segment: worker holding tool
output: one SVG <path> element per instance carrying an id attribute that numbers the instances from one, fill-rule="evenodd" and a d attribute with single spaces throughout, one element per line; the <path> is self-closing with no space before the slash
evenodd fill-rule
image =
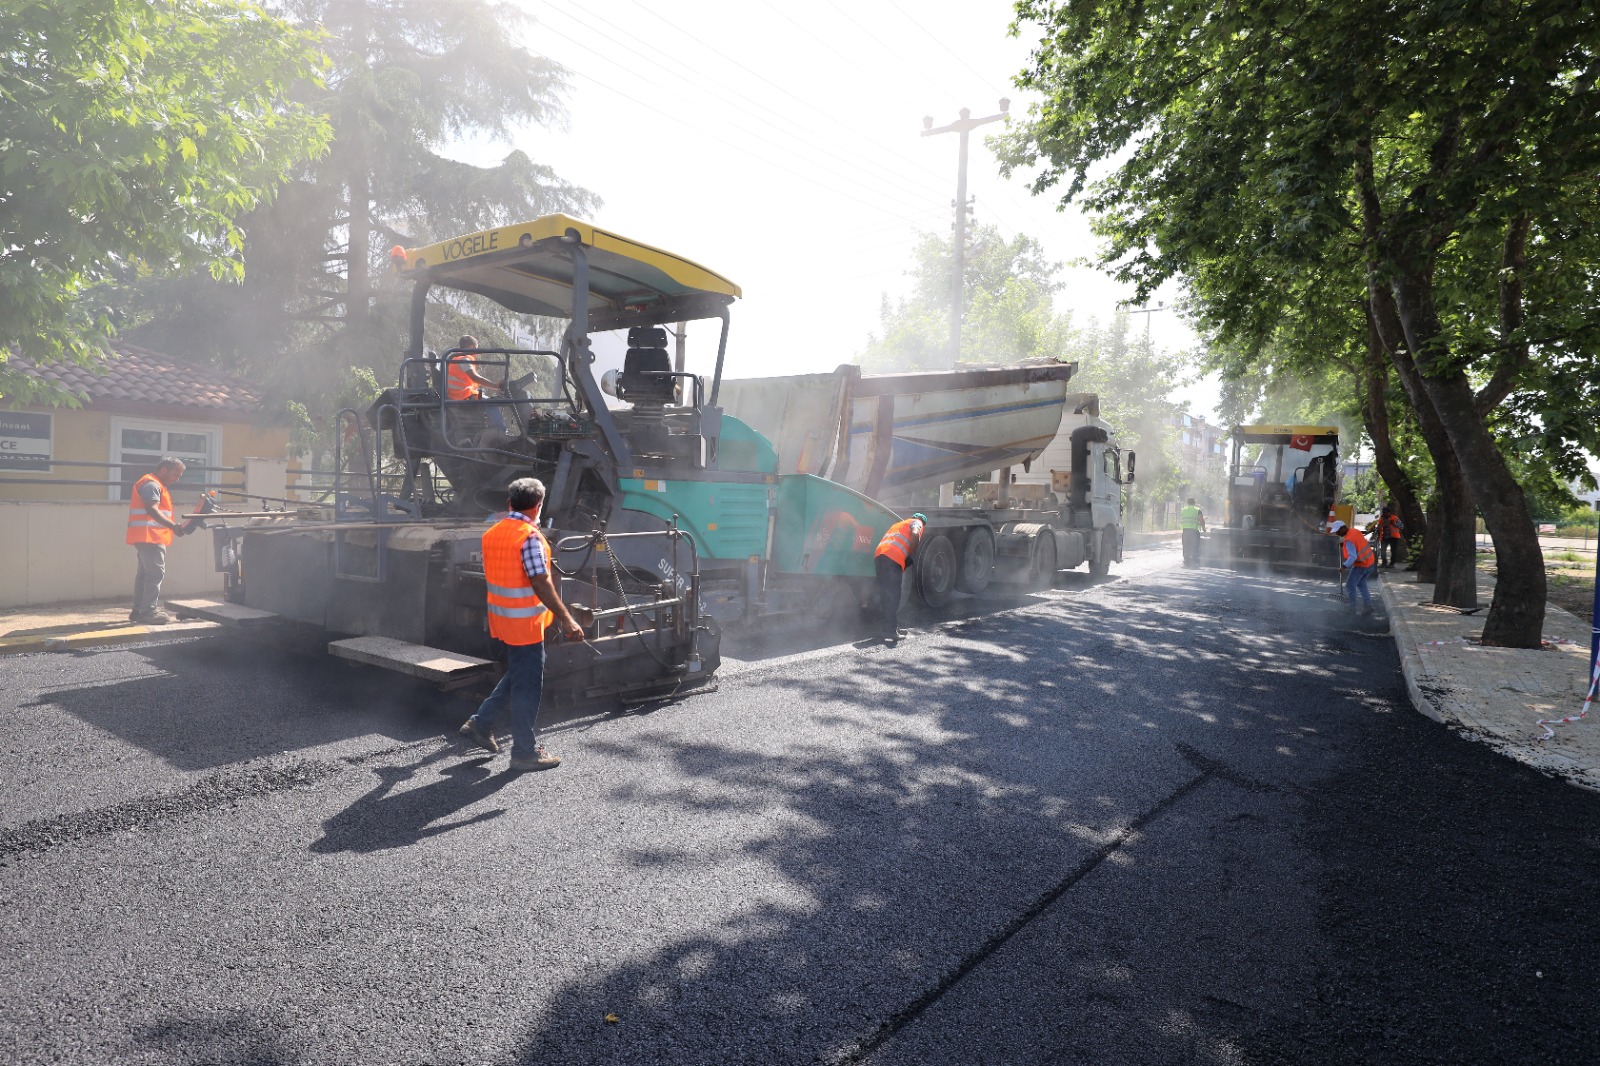
<path id="1" fill-rule="evenodd" d="M 173 622 L 174 618 L 160 607 L 160 590 L 164 577 L 166 548 L 173 543 L 174 536 L 183 536 L 194 530 L 192 522 L 181 526 L 174 520 L 174 507 L 169 488 L 180 480 L 187 468 L 180 459 L 163 456 L 153 473 L 145 474 L 134 483 L 129 502 L 130 507 L 125 542 L 137 550 L 137 569 L 130 621 L 145 624 L 164 625 Z"/>
<path id="2" fill-rule="evenodd" d="M 1200 550 L 1200 534 L 1205 531 L 1205 519 L 1202 511 L 1196 504 L 1195 498 L 1189 496 L 1186 506 L 1180 510 L 1179 525 L 1181 531 L 1183 563 L 1186 567 L 1198 565 Z"/>
<path id="3" fill-rule="evenodd" d="M 537 527 L 546 487 L 535 478 L 513 480 L 508 490 L 507 511 L 482 537 L 490 636 L 506 645 L 507 670 L 491 694 L 459 729 L 460 736 L 496 754 L 501 749 L 492 733 L 497 719 L 509 708 L 513 740 L 510 765 L 512 772 L 551 769 L 561 761 L 537 742 L 537 722 L 545 661 L 544 634 L 553 616 L 568 640 L 584 641 L 584 630 L 560 599 L 553 581 L 549 544 Z"/>
<path id="4" fill-rule="evenodd" d="M 1335 521 L 1329 532 L 1342 538 L 1340 564 L 1341 570 L 1346 576 L 1344 583 L 1345 598 L 1349 607 L 1354 608 L 1356 595 L 1358 590 L 1363 600 L 1362 615 L 1369 616 L 1375 613 L 1368 587 L 1368 580 L 1376 568 L 1377 559 L 1376 554 L 1362 533 L 1345 525 L 1342 521 Z"/>
<path id="5" fill-rule="evenodd" d="M 884 639 L 889 644 L 895 643 L 907 633 L 896 626 L 904 571 L 911 562 L 924 532 L 926 516 L 918 511 L 909 518 L 891 525 L 878 544 L 875 551 L 875 564 L 879 594 L 883 613 Z"/>

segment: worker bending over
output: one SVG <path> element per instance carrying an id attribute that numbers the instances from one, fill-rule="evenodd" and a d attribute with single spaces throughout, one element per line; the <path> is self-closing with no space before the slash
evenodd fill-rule
<path id="1" fill-rule="evenodd" d="M 501 750 L 492 733 L 497 719 L 509 708 L 513 741 L 510 768 L 514 772 L 555 768 L 561 760 L 537 743 L 537 718 L 542 695 L 545 629 L 554 616 L 568 640 L 584 641 L 584 631 L 559 598 L 551 573 L 549 545 L 537 527 L 546 487 L 535 478 L 513 480 L 508 490 L 508 511 L 482 537 L 490 635 L 507 646 L 507 670 L 491 694 L 459 729 L 459 735 L 494 753 Z"/>
<path id="2" fill-rule="evenodd" d="M 1185 566 L 1193 566 L 1198 564 L 1200 552 L 1200 534 L 1206 530 L 1204 514 L 1196 504 L 1195 498 L 1191 497 L 1187 501 L 1187 505 L 1180 511 L 1179 522 L 1181 533 L 1183 562 Z"/>
<path id="3" fill-rule="evenodd" d="M 898 629 L 897 621 L 904 570 L 911 562 L 924 532 L 926 516 L 919 512 L 909 518 L 891 525 L 878 544 L 875 551 L 875 564 L 879 595 L 882 607 L 885 641 L 892 644 L 905 635 L 905 631 Z"/>
<path id="4" fill-rule="evenodd" d="M 1375 569 L 1377 561 L 1376 554 L 1363 534 L 1358 530 L 1348 527 L 1341 521 L 1335 521 L 1330 532 L 1342 538 L 1340 566 L 1348 572 L 1345 582 L 1345 596 L 1349 607 L 1354 608 L 1358 589 L 1363 601 L 1362 614 L 1368 616 L 1375 614 L 1368 585 L 1368 581 Z"/>

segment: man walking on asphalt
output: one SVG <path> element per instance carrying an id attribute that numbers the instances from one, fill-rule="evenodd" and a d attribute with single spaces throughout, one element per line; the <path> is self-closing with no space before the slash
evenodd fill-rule
<path id="1" fill-rule="evenodd" d="M 883 614 L 884 640 L 892 645 L 905 635 L 905 631 L 898 629 L 897 622 L 904 570 L 910 564 L 924 532 L 926 516 L 919 512 L 909 518 L 891 525 L 878 544 L 875 551 L 875 565 L 879 595 Z"/>
<path id="2" fill-rule="evenodd" d="M 1362 615 L 1369 616 L 1375 613 L 1367 582 L 1376 568 L 1377 556 L 1363 534 L 1359 531 L 1348 527 L 1341 521 L 1335 521 L 1329 532 L 1342 538 L 1340 566 L 1348 572 L 1345 582 L 1345 596 L 1349 607 L 1354 608 L 1358 589 L 1363 600 Z"/>
<path id="3" fill-rule="evenodd" d="M 1185 566 L 1193 566 L 1198 564 L 1200 549 L 1200 534 L 1205 531 L 1205 521 L 1202 510 L 1196 505 L 1196 499 L 1190 496 L 1187 501 L 1187 505 L 1180 511 L 1179 522 L 1181 533 L 1183 562 Z"/>
<path id="4" fill-rule="evenodd" d="M 168 489 L 180 480 L 186 468 L 182 461 L 172 457 L 162 457 L 154 472 L 139 478 L 132 487 L 125 543 L 134 547 L 137 554 L 137 570 L 130 621 L 147 624 L 164 625 L 173 622 L 173 617 L 161 609 L 159 598 L 164 575 L 166 548 L 172 544 L 174 535 L 185 536 L 189 530 L 174 521 L 174 505 Z"/>
<path id="5" fill-rule="evenodd" d="M 1390 505 L 1383 505 L 1378 521 L 1378 530 L 1379 540 L 1378 557 L 1380 565 L 1387 569 L 1393 569 L 1397 561 L 1404 563 L 1406 549 L 1403 523 Z"/>
<path id="6" fill-rule="evenodd" d="M 482 537 L 490 635 L 507 646 L 507 670 L 491 694 L 458 730 L 462 737 L 494 753 L 500 750 L 492 732 L 498 717 L 509 708 L 513 740 L 510 769 L 515 772 L 554 768 L 561 760 L 537 743 L 537 718 L 541 700 L 545 630 L 553 616 L 567 639 L 584 641 L 584 631 L 560 599 L 551 576 L 550 549 L 537 525 L 545 493 L 544 484 L 535 478 L 513 480 L 508 490 L 508 510 Z"/>

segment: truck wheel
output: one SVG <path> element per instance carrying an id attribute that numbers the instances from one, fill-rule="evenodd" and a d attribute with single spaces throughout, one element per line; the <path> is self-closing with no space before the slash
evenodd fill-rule
<path id="1" fill-rule="evenodd" d="M 1096 553 L 1090 564 L 1091 574 L 1095 577 L 1104 577 L 1108 575 L 1111 566 L 1113 553 L 1116 542 L 1116 532 L 1114 527 L 1108 526 L 1101 531 Z"/>
<path id="2" fill-rule="evenodd" d="M 1037 590 L 1045 590 L 1053 588 L 1056 568 L 1057 556 L 1053 533 L 1046 531 L 1037 535 L 1037 542 L 1032 587 Z"/>
<path id="3" fill-rule="evenodd" d="M 974 527 L 968 531 L 963 547 L 956 586 L 960 591 L 970 594 L 982 593 L 989 585 L 992 578 L 995 559 L 995 545 L 993 533 L 986 527 Z"/>
<path id="4" fill-rule="evenodd" d="M 947 604 L 951 598 L 956 584 L 957 562 L 953 546 L 946 535 L 938 534 L 927 542 L 918 552 L 916 558 L 916 569 L 918 581 L 918 590 L 923 600 L 929 607 L 938 608 Z"/>

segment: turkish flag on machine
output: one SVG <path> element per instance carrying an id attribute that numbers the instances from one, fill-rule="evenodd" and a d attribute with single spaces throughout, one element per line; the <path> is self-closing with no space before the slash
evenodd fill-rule
<path id="1" fill-rule="evenodd" d="M 1312 448 L 1313 442 L 1313 438 L 1309 435 L 1292 435 L 1290 445 L 1294 449 L 1308 451 Z"/>

